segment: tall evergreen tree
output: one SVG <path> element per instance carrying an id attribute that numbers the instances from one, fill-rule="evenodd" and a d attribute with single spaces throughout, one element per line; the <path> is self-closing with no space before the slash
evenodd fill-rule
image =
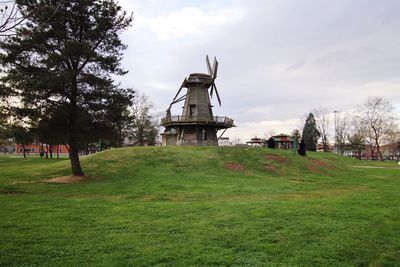
<path id="1" fill-rule="evenodd" d="M 306 152 L 305 143 L 303 139 L 302 138 L 299 144 L 298 154 L 302 156 L 306 156 Z"/>
<path id="2" fill-rule="evenodd" d="M 321 135 L 317 128 L 315 119 L 313 113 L 310 113 L 307 118 L 304 126 L 302 134 L 302 138 L 304 141 L 305 145 L 305 149 L 308 151 L 316 151 L 317 149 L 317 142 Z"/>
<path id="3" fill-rule="evenodd" d="M 111 75 L 122 75 L 126 73 L 120 66 L 123 51 L 126 47 L 120 40 L 119 33 L 130 26 L 133 17 L 126 14 L 114 0 L 74 0 L 64 1 L 42 0 L 16 0 L 22 14 L 31 14 L 32 9 L 42 10 L 28 17 L 25 25 L 17 29 L 17 35 L 8 37 L 0 43 L 2 51 L 1 62 L 7 74 L 0 79 L 3 86 L 11 90 L 11 94 L 20 98 L 22 107 L 16 110 L 23 111 L 31 121 L 39 121 L 43 118 L 48 118 L 50 114 L 62 119 L 63 123 L 59 133 L 64 142 L 68 145 L 73 176 L 80 176 L 84 174 L 80 164 L 78 151 L 85 146 L 83 140 L 93 132 L 93 128 L 102 129 L 107 127 L 106 114 L 110 112 L 108 99 L 119 92 L 119 88 L 114 84 Z M 57 110 L 58 114 L 53 114 L 51 110 Z"/>
<path id="4" fill-rule="evenodd" d="M 131 95 L 132 97 L 126 98 L 124 94 L 115 94 L 109 98 L 109 108 L 111 111 L 108 115 L 107 119 L 110 123 L 109 128 L 113 130 L 108 130 L 109 135 L 104 137 L 110 145 L 119 147 L 123 146 L 123 142 L 128 135 L 129 130 L 134 127 L 134 115 L 130 113 L 129 107 L 134 101 L 129 101 L 133 98 L 133 92 L 128 90 L 128 95 Z"/>
<path id="5" fill-rule="evenodd" d="M 270 148 L 275 149 L 275 143 L 276 143 L 273 137 L 270 137 L 267 141 L 267 147 Z"/>

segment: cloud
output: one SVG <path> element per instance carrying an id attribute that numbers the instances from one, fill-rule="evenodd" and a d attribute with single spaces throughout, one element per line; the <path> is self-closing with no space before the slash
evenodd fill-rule
<path id="1" fill-rule="evenodd" d="M 241 137 L 243 142 L 249 141 L 253 137 L 266 137 L 272 134 L 286 133 L 289 134 L 291 133 L 293 129 L 300 128 L 296 125 L 298 125 L 300 121 L 299 119 L 290 119 L 286 120 L 268 120 L 247 122 L 243 122 L 241 126 L 230 129 L 226 135 L 232 136 L 237 136 Z"/>
<path id="2" fill-rule="evenodd" d="M 297 62 L 293 64 L 286 68 L 288 69 L 285 70 L 290 71 L 294 71 L 298 70 L 304 66 L 306 62 L 305 60 L 301 60 L 297 61 Z"/>
<path id="3" fill-rule="evenodd" d="M 263 0 L 184 1 L 180 0 L 166 1 L 155 0 L 147 1 L 130 1 L 135 9 L 136 19 L 131 30 L 124 35 L 125 42 L 129 45 L 123 65 L 132 72 L 121 80 L 124 85 L 144 89 L 154 101 L 158 110 L 166 109 L 184 78 L 191 72 L 206 72 L 204 55 L 217 56 L 220 63 L 217 84 L 222 100 L 222 107 L 214 106 L 214 114 L 232 117 L 238 126 L 225 134 L 231 136 L 239 135 L 246 139 L 272 129 L 278 132 L 289 132 L 298 126 L 296 122 L 304 114 L 319 106 L 332 110 L 349 111 L 366 100 L 368 96 L 384 96 L 396 106 L 396 112 L 400 112 L 400 80 L 398 73 L 400 66 L 400 15 L 400 1 L 394 0 L 375 1 L 371 0 L 334 1 L 292 0 Z M 177 105 L 175 112 L 181 112 L 181 105 Z"/>
<path id="4" fill-rule="evenodd" d="M 137 16 L 138 29 L 143 28 L 152 32 L 156 37 L 156 41 L 168 41 L 185 38 L 192 38 L 224 26 L 224 25 L 235 22 L 244 16 L 244 10 L 239 8 L 233 8 L 210 10 L 206 10 L 196 7 L 184 7 L 184 8 L 174 11 L 167 14 L 153 17 Z"/>

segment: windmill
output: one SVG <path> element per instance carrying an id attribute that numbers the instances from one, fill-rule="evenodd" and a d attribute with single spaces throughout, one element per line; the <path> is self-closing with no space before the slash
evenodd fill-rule
<path id="1" fill-rule="evenodd" d="M 208 56 L 206 56 L 206 62 L 208 73 L 191 73 L 188 77 L 184 79 L 181 85 L 167 110 L 167 115 L 162 121 L 162 125 L 166 128 L 163 134 L 163 144 L 168 145 L 218 145 L 218 141 L 217 134 L 218 130 L 224 129 L 224 131 L 230 127 L 234 127 L 233 120 L 227 117 L 213 116 L 212 107 L 210 99 L 215 93 L 218 102 L 221 107 L 221 99 L 216 86 L 215 81 L 217 77 L 218 69 L 218 60 L 214 58 L 212 67 Z M 185 100 L 181 116 L 171 116 L 171 107 L 175 104 Z M 180 95 L 184 88 L 187 88 L 186 94 Z"/>
<path id="2" fill-rule="evenodd" d="M 209 85 L 208 86 L 207 88 L 210 88 L 210 97 L 212 98 L 214 90 L 216 94 L 219 105 L 221 106 L 221 101 L 217 88 L 215 84 L 215 79 L 217 78 L 218 64 L 219 64 L 215 56 L 212 68 L 210 62 L 208 55 L 206 57 L 206 63 L 208 71 L 208 74 L 200 73 L 193 73 L 189 75 L 189 77 L 184 79 L 178 91 L 170 105 L 169 110 L 172 106 L 172 105 L 182 101 L 185 100 L 189 92 L 189 91 L 184 95 L 178 98 L 183 88 L 187 87 L 189 89 L 188 85 L 192 84 L 193 81 L 198 81 L 202 80 L 203 84 L 200 85 L 203 86 Z"/>

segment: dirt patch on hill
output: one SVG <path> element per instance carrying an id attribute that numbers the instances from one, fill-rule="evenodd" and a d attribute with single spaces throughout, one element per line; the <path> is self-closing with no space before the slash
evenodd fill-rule
<path id="1" fill-rule="evenodd" d="M 277 169 L 273 166 L 271 165 L 264 165 L 264 170 L 270 173 L 274 173 L 274 174 L 278 173 Z"/>
<path id="2" fill-rule="evenodd" d="M 331 169 L 335 169 L 336 167 L 331 165 L 331 164 L 328 163 L 317 159 L 309 159 L 310 165 L 312 165 L 318 167 L 326 168 Z"/>
<path id="3" fill-rule="evenodd" d="M 242 164 L 238 163 L 225 163 L 224 166 L 226 169 L 241 171 L 245 170 L 244 169 L 244 166 Z"/>
<path id="4" fill-rule="evenodd" d="M 56 177 L 47 179 L 41 181 L 48 183 L 54 183 L 69 184 L 73 184 L 85 181 L 93 180 L 97 179 L 96 178 L 88 176 L 63 176 L 61 177 Z"/>
<path id="5" fill-rule="evenodd" d="M 0 194 L 2 194 L 12 196 L 23 194 L 24 192 L 19 190 L 13 189 L 0 189 Z"/>
<path id="6" fill-rule="evenodd" d="M 278 162 L 283 163 L 287 162 L 288 160 L 287 158 L 282 156 L 270 154 L 267 154 L 265 157 L 267 160 L 274 161 Z"/>
<path id="7" fill-rule="evenodd" d="M 319 167 L 315 165 L 311 164 L 306 164 L 307 169 L 312 172 L 315 173 L 321 174 L 325 174 L 327 172 L 323 169 L 322 169 Z"/>
<path id="8" fill-rule="evenodd" d="M 306 165 L 307 169 L 312 172 L 321 174 L 325 174 L 327 173 L 326 169 L 334 169 L 335 167 L 323 161 L 316 159 L 307 159 L 310 161 L 306 163 Z"/>
<path id="9" fill-rule="evenodd" d="M 325 162 L 321 161 L 317 159 L 309 159 L 310 162 L 314 165 L 316 165 L 322 167 L 329 167 L 330 165 Z"/>

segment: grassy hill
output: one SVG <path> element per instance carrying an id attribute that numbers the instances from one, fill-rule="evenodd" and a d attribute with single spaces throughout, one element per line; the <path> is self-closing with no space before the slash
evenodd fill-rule
<path id="1" fill-rule="evenodd" d="M 1 252 L 0 265 L 97 265 L 184 266 L 233 265 L 374 266 L 400 266 L 400 169 L 393 163 L 375 163 L 361 162 L 331 154 L 311 153 L 306 157 L 295 156 L 287 151 L 251 148 L 179 147 L 148 147 L 113 149 L 82 158 L 82 165 L 89 178 L 78 183 L 65 184 L 47 182 L 50 178 L 70 175 L 69 160 L 48 160 L 37 158 L 20 159 L 0 157 L 0 246 Z"/>

